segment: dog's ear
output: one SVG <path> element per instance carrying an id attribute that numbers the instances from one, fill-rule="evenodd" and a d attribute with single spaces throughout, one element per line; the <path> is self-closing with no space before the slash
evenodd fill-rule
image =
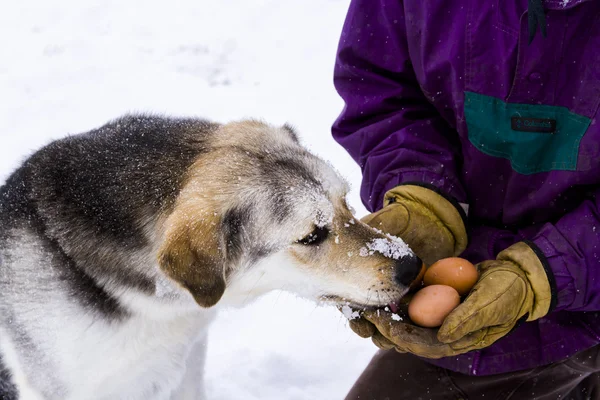
<path id="1" fill-rule="evenodd" d="M 287 131 L 290 136 L 294 142 L 299 143 L 299 138 L 295 128 L 290 124 L 289 123 L 285 123 L 282 127 L 285 131 Z"/>
<path id="2" fill-rule="evenodd" d="M 160 268 L 170 277 L 190 292 L 198 304 L 203 307 L 212 307 L 221 299 L 226 287 L 223 252 L 220 246 L 220 239 L 218 231 L 219 222 L 217 217 L 211 212 L 193 207 L 179 207 L 167 218 L 164 239 L 158 253 L 158 260 Z"/>

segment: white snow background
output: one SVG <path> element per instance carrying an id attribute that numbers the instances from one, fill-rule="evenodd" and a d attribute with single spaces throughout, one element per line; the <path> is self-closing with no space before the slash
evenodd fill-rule
<path id="1" fill-rule="evenodd" d="M 131 111 L 155 112 L 176 116 L 199 116 L 222 122 L 248 117 L 257 117 L 276 124 L 288 122 L 297 127 L 304 143 L 314 152 L 331 162 L 354 185 L 349 201 L 361 217 L 365 212 L 358 198 L 360 170 L 331 137 L 330 127 L 343 105 L 333 87 L 332 74 L 337 43 L 348 4 L 348 0 L 209 0 L 141 1 L 21 0 L 3 3 L 0 13 L 0 182 L 28 155 L 52 139 L 98 127 L 109 120 Z M 340 312 L 278 292 L 267 296 L 241 310 L 222 312 L 211 331 L 206 370 L 209 399 L 216 400 L 341 400 L 376 349 L 371 342 L 354 336 Z"/>

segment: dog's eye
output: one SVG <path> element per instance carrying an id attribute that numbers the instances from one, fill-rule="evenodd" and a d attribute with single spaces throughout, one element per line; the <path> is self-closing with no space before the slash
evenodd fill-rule
<path id="1" fill-rule="evenodd" d="M 325 227 L 316 227 L 310 234 L 303 238 L 297 241 L 299 244 L 308 245 L 317 245 L 323 242 L 327 237 L 330 231 Z"/>

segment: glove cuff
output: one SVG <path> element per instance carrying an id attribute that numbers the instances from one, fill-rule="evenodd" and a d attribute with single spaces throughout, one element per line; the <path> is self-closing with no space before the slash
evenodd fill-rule
<path id="1" fill-rule="evenodd" d="M 517 265 L 525 273 L 534 294 L 533 303 L 527 321 L 532 321 L 540 318 L 548 314 L 556 305 L 557 292 L 553 274 L 545 257 L 541 251 L 533 243 L 526 241 L 522 241 L 511 246 L 498 254 L 497 259 L 500 260 L 510 261 Z"/>
<path id="2" fill-rule="evenodd" d="M 468 242 L 467 232 L 465 226 L 466 216 L 464 211 L 457 202 L 452 199 L 447 198 L 433 188 L 425 187 L 420 184 L 404 184 L 387 191 L 384 197 L 384 207 L 394 202 L 401 203 L 408 207 L 419 207 L 436 220 L 439 225 L 447 230 L 448 234 L 452 236 L 454 244 L 454 256 L 458 256 L 466 249 Z"/>

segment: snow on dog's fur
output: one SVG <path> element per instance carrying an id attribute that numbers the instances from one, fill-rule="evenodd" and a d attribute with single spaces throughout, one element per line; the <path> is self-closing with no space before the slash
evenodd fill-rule
<path id="1" fill-rule="evenodd" d="M 202 373 L 207 327 L 220 306 L 240 306 L 269 291 L 282 288 L 318 302 L 324 300 L 361 307 L 383 305 L 402 296 L 420 269 L 420 262 L 404 244 L 355 220 L 345 201 L 347 185 L 330 166 L 303 148 L 290 126 L 276 127 L 252 120 L 221 125 L 200 120 L 129 115 L 90 132 L 55 141 L 26 160 L 0 190 L 0 397 L 4 399 L 202 399 Z"/>

